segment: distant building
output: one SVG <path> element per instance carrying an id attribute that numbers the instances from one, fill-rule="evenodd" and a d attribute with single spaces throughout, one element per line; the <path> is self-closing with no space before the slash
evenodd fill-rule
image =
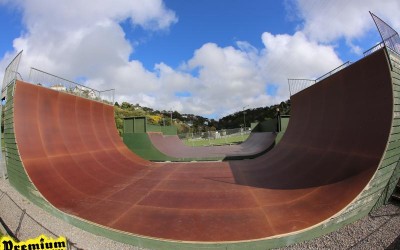
<path id="1" fill-rule="evenodd" d="M 73 90 L 72 92 L 75 94 L 82 96 L 92 98 L 90 99 L 95 99 L 97 96 L 94 90 L 87 88 L 83 86 L 76 86 Z"/>
<path id="2" fill-rule="evenodd" d="M 60 84 L 56 84 L 50 87 L 50 88 L 54 90 L 60 91 L 64 91 L 64 92 L 66 91 L 66 87 L 64 85 Z"/>

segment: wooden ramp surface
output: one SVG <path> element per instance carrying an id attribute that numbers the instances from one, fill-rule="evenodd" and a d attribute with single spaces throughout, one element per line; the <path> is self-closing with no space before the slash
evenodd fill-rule
<path id="1" fill-rule="evenodd" d="M 272 148 L 275 142 L 276 134 L 271 132 L 255 132 L 250 134 L 247 140 L 240 144 L 219 146 L 211 146 L 193 147 L 185 145 L 176 135 L 164 135 L 158 132 L 149 132 L 148 134 L 152 144 L 161 152 L 166 155 L 177 158 L 192 158 L 196 159 L 209 158 L 219 158 L 223 159 L 230 158 L 252 158 L 265 152 Z"/>
<path id="2" fill-rule="evenodd" d="M 251 160 L 220 162 L 182 163 L 151 163 L 136 156 L 122 142 L 115 127 L 113 107 L 64 93 L 17 81 L 14 99 L 14 112 L 15 134 L 22 162 L 29 177 L 42 195 L 54 206 L 64 212 L 107 227 L 139 235 L 170 240 L 206 242 L 237 241 L 257 239 L 285 234 L 310 227 L 328 219 L 351 203 L 366 186 L 376 170 L 386 147 L 390 131 L 393 102 L 390 75 L 387 60 L 383 49 L 365 58 L 317 84 L 293 96 L 291 121 L 282 141 L 267 154 Z"/>

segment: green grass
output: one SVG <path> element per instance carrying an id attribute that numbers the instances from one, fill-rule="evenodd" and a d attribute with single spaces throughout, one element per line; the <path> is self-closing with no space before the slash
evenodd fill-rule
<path id="1" fill-rule="evenodd" d="M 222 138 L 214 139 L 184 139 L 183 141 L 185 145 L 196 147 L 203 146 L 216 146 L 225 145 L 236 144 L 240 143 L 244 141 L 248 138 L 248 134 L 244 135 L 228 136 Z"/>

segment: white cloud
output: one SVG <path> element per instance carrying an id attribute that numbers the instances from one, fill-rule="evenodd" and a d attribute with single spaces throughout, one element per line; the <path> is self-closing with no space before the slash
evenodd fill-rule
<path id="1" fill-rule="evenodd" d="M 303 25 L 301 29 L 309 38 L 316 41 L 328 43 L 343 37 L 348 42 L 354 39 L 364 36 L 369 30 L 374 29 L 374 24 L 369 14 L 370 11 L 388 21 L 395 30 L 400 30 L 400 19 L 398 14 L 400 11 L 400 2 L 397 0 L 387 0 L 383 1 L 369 0 L 328 0 L 324 1 L 314 0 L 295 0 L 293 2 L 297 8 L 297 13 L 303 21 Z"/>
<path id="2" fill-rule="evenodd" d="M 125 36 L 119 22 L 129 19 L 134 26 L 139 26 L 151 30 L 166 30 L 178 20 L 174 12 L 166 8 L 161 0 L 121 1 L 109 1 L 93 2 L 76 0 L 68 1 L 28 1 L 18 0 L 8 4 L 16 5 L 22 11 L 24 24 L 26 29 L 22 35 L 14 40 L 14 56 L 19 50 L 24 50 L 23 59 L 20 69 L 24 79 L 28 78 L 29 67 L 35 67 L 69 79 L 83 76 L 89 80 L 87 84 L 100 89 L 108 89 L 115 86 L 118 94 L 144 92 L 142 93 L 153 92 L 159 89 L 159 82 L 156 76 L 144 68 L 141 62 L 128 60 L 134 49 Z M 2 64 L 9 61 L 9 57 L 3 57 Z"/>
<path id="3" fill-rule="evenodd" d="M 193 56 L 176 69 L 162 62 L 157 63 L 152 70 L 146 69 L 140 61 L 129 59 L 135 48 L 126 38 L 125 34 L 119 23 L 129 19 L 133 26 L 139 26 L 149 30 L 166 30 L 178 20 L 173 11 L 166 8 L 161 0 L 123 1 L 103 1 L 90 4 L 86 1 L 73 0 L 69 1 L 28 1 L 18 0 L 12 2 L 22 9 L 26 30 L 22 35 L 14 40 L 15 53 L 24 48 L 23 60 L 20 71 L 26 80 L 29 65 L 71 79 L 84 76 L 87 85 L 100 90 L 116 88 L 116 101 L 127 101 L 162 110 L 176 110 L 180 112 L 219 117 L 240 110 L 247 105 L 251 108 L 275 104 L 289 99 L 287 78 L 316 78 L 343 63 L 334 51 L 335 46 L 329 43 L 343 36 L 355 51 L 361 49 L 355 44 L 351 43 L 352 39 L 362 36 L 371 26 L 370 16 L 362 8 L 357 9 L 353 1 L 296 1 L 297 12 L 304 20 L 303 26 L 293 34 L 273 34 L 266 32 L 260 36 L 264 47 L 256 48 L 246 41 L 239 41 L 233 46 L 222 47 L 214 43 L 207 43 L 194 51 Z M 378 14 L 391 15 L 390 7 L 396 9 L 398 4 L 394 1 L 376 4 L 368 0 L 369 6 L 375 6 Z M 10 59 L 11 53 L 4 56 L 0 64 L 3 69 Z M 277 93 L 272 94 L 267 91 L 268 86 L 273 86 Z M 379 5 L 387 5 L 385 9 L 380 9 Z M 400 23 L 393 22 L 395 28 Z"/>
<path id="4" fill-rule="evenodd" d="M 266 76 L 269 82 L 275 82 L 280 83 L 284 81 L 288 78 L 309 78 L 313 79 L 342 64 L 342 62 L 336 54 L 332 46 L 318 44 L 318 43 L 311 41 L 301 32 L 297 32 L 292 36 L 286 34 L 278 35 L 273 35 L 267 32 L 262 35 L 262 40 L 265 46 L 262 59 L 262 64 L 266 71 Z"/>
<path id="5" fill-rule="evenodd" d="M 163 29 L 167 28 L 172 24 L 177 22 L 177 18 L 173 12 L 165 8 L 162 0 L 140 0 L 136 1 L 122 0 L 118 1 L 104 0 L 100 2 L 96 1 L 89 1 L 73 0 L 63 1 L 41 0 L 17 0 L 20 4 L 24 11 L 24 20 L 30 32 L 40 31 L 43 36 L 43 27 L 49 30 L 49 33 L 57 32 L 62 33 L 70 31 L 77 28 L 87 27 L 98 23 L 107 22 L 111 20 L 118 22 L 130 18 L 133 24 L 141 26 L 147 29 Z"/>
<path id="6" fill-rule="evenodd" d="M 190 99 L 181 98 L 181 102 L 186 109 L 199 114 L 208 115 L 215 113 L 225 115 L 240 110 L 247 105 L 251 108 L 275 104 L 288 99 L 289 94 L 287 81 L 288 77 L 315 78 L 342 64 L 341 60 L 337 56 L 332 47 L 309 41 L 303 33 L 298 32 L 293 35 L 273 35 L 269 33 L 264 33 L 261 38 L 266 48 L 258 50 L 246 42 L 238 42 L 237 48 L 231 46 L 221 47 L 213 43 L 208 43 L 196 50 L 193 57 L 187 63 L 187 68 L 198 71 L 198 77 L 185 79 L 187 90 L 194 94 Z M 278 88 L 275 96 L 268 95 L 266 88 L 267 84 L 273 84 Z M 174 74 L 183 74 L 178 72 L 174 71 Z"/>

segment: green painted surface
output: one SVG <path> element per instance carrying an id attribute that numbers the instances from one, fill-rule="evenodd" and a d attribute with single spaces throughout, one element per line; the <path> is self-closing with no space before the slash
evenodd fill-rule
<path id="1" fill-rule="evenodd" d="M 161 132 L 165 135 L 177 135 L 177 128 L 174 126 L 162 126 L 161 128 Z"/>
<path id="2" fill-rule="evenodd" d="M 400 158 L 400 118 L 398 114 L 394 112 L 393 118 L 394 116 L 392 127 L 391 143 L 389 143 L 387 152 L 394 158 Z M 400 102 L 400 93 L 396 92 L 400 89 L 400 68 L 398 68 L 398 64 L 396 62 L 400 60 L 400 57 L 392 52 L 389 52 L 389 58 L 391 59 L 392 71 L 392 80 L 394 88 L 394 103 L 395 109 L 394 107 L 395 112 L 400 109 L 400 105 L 398 105 Z M 383 198 L 379 199 L 387 203 L 394 191 L 397 183 L 399 182 L 400 174 L 400 162 L 398 161 L 389 180 L 387 187 L 382 195 Z"/>
<path id="3" fill-rule="evenodd" d="M 147 133 L 127 133 L 123 134 L 123 140 L 125 144 L 132 151 L 141 157 L 148 160 L 155 161 L 177 161 L 177 159 L 168 156 L 162 153 L 156 148 L 154 147 L 149 138 Z"/>
<path id="4" fill-rule="evenodd" d="M 161 132 L 159 133 L 163 132 L 161 130 L 161 126 L 150 124 L 145 125 L 147 126 L 147 129 L 145 129 L 149 132 Z"/>
<path id="5" fill-rule="evenodd" d="M 129 133 L 133 133 L 134 129 L 134 125 L 133 120 L 129 119 L 131 120 L 124 120 L 124 134 Z"/>
<path id="6" fill-rule="evenodd" d="M 286 131 L 289 124 L 290 117 L 288 116 L 282 116 L 281 119 L 281 130 L 277 135 L 276 139 L 275 140 L 275 144 L 278 144 L 282 139 Z"/>
<path id="7" fill-rule="evenodd" d="M 159 132 L 164 134 L 165 135 L 177 135 L 177 128 L 174 126 L 162 126 L 158 125 L 150 124 L 147 123 L 147 118 L 143 116 L 141 117 L 130 117 L 124 118 L 124 133 L 138 133 L 155 132 Z"/>
<path id="8" fill-rule="evenodd" d="M 264 121 L 257 123 L 252 124 L 252 131 L 257 132 L 275 132 L 277 129 L 277 122 L 276 118 L 272 119 L 268 119 Z M 281 115 L 281 130 L 277 135 L 275 141 L 275 145 L 279 143 L 283 137 L 288 126 L 290 118 L 290 116 L 285 115 Z"/>
<path id="9" fill-rule="evenodd" d="M 144 133 L 146 132 L 146 128 L 147 118 L 145 117 L 131 117 L 127 118 L 124 118 L 124 133 Z"/>
<path id="10" fill-rule="evenodd" d="M 166 155 L 159 151 L 152 143 L 147 133 L 134 133 L 130 134 L 123 134 L 123 140 L 126 146 L 133 152 L 143 158 L 147 160 L 159 162 L 167 161 L 176 162 L 206 161 L 216 161 L 239 160 L 255 158 L 265 153 L 270 150 L 273 146 L 259 153 L 253 155 L 237 156 L 221 156 L 199 157 L 186 157 L 178 158 Z"/>
<path id="11" fill-rule="evenodd" d="M 134 131 L 132 132 L 137 133 L 145 133 L 146 131 L 146 127 L 147 121 L 146 117 L 136 117 L 134 120 Z"/>
<path id="12" fill-rule="evenodd" d="M 240 133 L 236 135 L 224 136 L 220 138 L 197 139 L 189 138 L 182 139 L 182 142 L 186 145 L 192 147 L 199 147 L 216 146 L 220 146 L 236 144 L 242 143 L 248 139 L 249 135 L 250 134 L 240 134 Z"/>
<path id="13" fill-rule="evenodd" d="M 267 119 L 267 120 L 260 122 L 258 126 L 258 132 L 276 132 L 277 128 L 277 120 L 275 119 Z"/>
<path id="14" fill-rule="evenodd" d="M 177 128 L 174 126 L 163 126 L 150 124 L 146 124 L 147 128 L 146 131 L 149 132 L 159 132 L 164 134 L 162 135 L 177 135 Z"/>

